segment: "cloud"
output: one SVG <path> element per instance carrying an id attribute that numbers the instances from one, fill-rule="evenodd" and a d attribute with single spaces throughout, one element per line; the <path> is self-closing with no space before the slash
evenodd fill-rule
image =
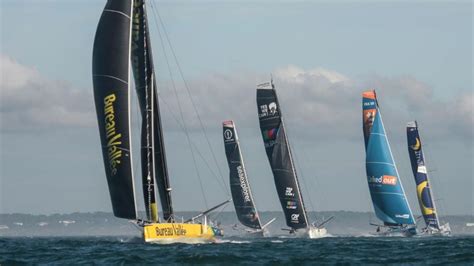
<path id="1" fill-rule="evenodd" d="M 292 65 L 275 69 L 273 76 L 284 114 L 284 118 L 291 134 L 299 136 L 312 137 L 314 141 L 332 139 L 361 139 L 361 94 L 363 90 L 376 89 L 387 130 L 391 129 L 396 137 L 404 138 L 406 122 L 417 119 L 423 127 L 423 131 L 429 131 L 432 137 L 473 139 L 473 93 L 461 95 L 455 99 L 436 99 L 434 91 L 429 85 L 410 76 L 385 77 L 377 75 L 350 78 L 338 72 L 320 68 L 306 70 Z M 271 76 L 243 71 L 232 75 L 214 74 L 204 78 L 191 81 L 189 86 L 199 114 L 207 130 L 217 130 L 222 120 L 233 119 L 240 126 L 258 128 L 257 109 L 255 95 L 256 84 L 268 81 Z M 163 116 L 167 125 L 177 125 L 172 116 L 179 117 L 179 109 L 169 83 L 160 83 L 161 101 L 166 103 L 162 104 Z M 177 89 L 187 126 L 191 128 L 199 127 L 199 120 L 183 86 L 178 85 Z"/>
<path id="2" fill-rule="evenodd" d="M 474 128 L 473 115 L 474 93 L 466 93 L 454 99 L 437 99 L 433 90 L 429 85 L 410 76 L 387 77 L 376 75 L 352 78 L 336 71 L 321 68 L 305 69 L 291 65 L 273 70 L 273 76 L 289 133 L 294 137 L 306 137 L 315 141 L 338 140 L 360 140 L 362 136 L 361 129 L 361 92 L 367 89 L 376 89 L 387 130 L 395 136 L 404 137 L 404 128 L 407 121 L 416 119 L 431 136 L 442 138 L 458 138 L 472 140 Z M 8 56 L 0 55 L 1 97 L 0 115 L 3 131 L 11 131 L 65 127 L 96 127 L 95 109 L 91 89 L 76 89 L 66 82 L 46 79 L 36 69 L 21 64 Z M 192 97 L 192 102 L 183 83 L 177 83 L 175 92 L 171 83 L 165 79 L 159 79 L 160 108 L 166 130 L 181 130 L 176 120 L 181 121 L 180 106 L 183 111 L 183 116 L 190 131 L 200 130 L 200 119 L 207 132 L 219 132 L 222 121 L 232 119 L 241 127 L 254 128 L 258 135 L 258 126 L 255 85 L 270 80 L 270 75 L 246 71 L 239 71 L 232 74 L 223 74 L 215 73 L 199 79 L 190 80 L 188 84 Z M 179 105 L 174 93 L 178 93 Z"/>
<path id="3" fill-rule="evenodd" d="M 1 90 L 0 97 L 1 104 L 0 109 L 0 120 L 2 125 L 1 131 L 16 131 L 38 129 L 43 129 L 53 127 L 88 127 L 96 124 L 95 119 L 92 94 L 90 90 L 80 89 L 74 88 L 66 82 L 54 80 L 50 80 L 44 77 L 34 68 L 23 65 L 11 58 L 5 55 L 0 55 Z"/>

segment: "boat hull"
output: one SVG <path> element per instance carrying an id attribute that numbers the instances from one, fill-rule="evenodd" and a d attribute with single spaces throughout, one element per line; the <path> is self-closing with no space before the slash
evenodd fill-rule
<path id="1" fill-rule="evenodd" d="M 440 230 L 430 227 L 424 228 L 421 233 L 421 235 L 426 236 L 447 236 L 451 235 L 451 229 L 449 223 L 447 223 L 445 224 L 440 226 L 439 229 Z"/>
<path id="2" fill-rule="evenodd" d="M 388 229 L 386 230 L 382 230 L 374 233 L 372 234 L 376 236 L 395 237 L 409 237 L 417 235 L 417 232 L 416 227 L 388 227 Z"/>
<path id="3" fill-rule="evenodd" d="M 216 236 L 221 235 L 221 230 L 208 225 L 197 224 L 187 223 L 151 223 L 143 226 L 143 237 L 145 242 L 172 243 L 208 243 L 216 241 Z"/>
<path id="4" fill-rule="evenodd" d="M 297 237 L 313 239 L 328 237 L 330 236 L 328 233 L 326 228 L 322 227 L 314 227 L 313 226 L 303 229 L 297 229 L 294 233 L 295 236 Z"/>

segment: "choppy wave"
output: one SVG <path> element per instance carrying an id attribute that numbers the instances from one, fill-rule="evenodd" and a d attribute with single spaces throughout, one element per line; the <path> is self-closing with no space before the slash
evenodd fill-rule
<path id="1" fill-rule="evenodd" d="M 406 238 L 396 237 L 360 237 L 336 237 L 317 239 L 277 238 L 245 239 L 239 238 L 222 239 L 218 243 L 189 245 L 185 244 L 154 245 L 143 243 L 139 238 L 121 237 L 55 238 L 0 238 L 0 264 L 5 265 L 25 263 L 34 264 L 50 263 L 55 264 L 143 264 L 147 263 L 162 264 L 222 264 L 226 263 L 239 264 L 294 264 L 292 265 L 323 263 L 374 264 L 428 264 L 432 263 L 441 264 L 474 264 L 474 236 Z"/>

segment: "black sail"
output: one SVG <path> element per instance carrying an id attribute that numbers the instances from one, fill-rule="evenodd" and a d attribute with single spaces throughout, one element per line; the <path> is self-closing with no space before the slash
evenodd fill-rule
<path id="1" fill-rule="evenodd" d="M 132 64 L 136 87 L 142 118 L 141 145 L 141 161 L 143 190 L 148 219 L 156 222 L 157 216 L 154 181 L 156 180 L 156 186 L 159 193 L 163 214 L 163 219 L 168 220 L 173 216 L 173 212 L 171 196 L 171 189 L 168 175 L 162 129 L 156 85 L 147 17 L 144 2 L 143 0 L 134 0 L 134 5 L 132 35 Z"/>
<path id="2" fill-rule="evenodd" d="M 131 0 L 109 0 L 106 4 L 98 25 L 94 42 L 92 67 L 95 103 L 97 115 L 105 169 L 114 215 L 121 218 L 136 219 L 136 211 L 131 156 L 130 131 L 130 107 L 129 82 L 131 22 L 132 4 Z"/>
<path id="3" fill-rule="evenodd" d="M 273 84 L 268 83 L 257 86 L 257 104 L 260 127 L 267 155 L 272 170 L 277 191 L 285 216 L 287 225 L 294 229 L 304 228 L 308 227 L 308 223 L 306 213 L 299 186 L 295 169 L 282 118 L 281 110 Z"/>
<path id="4" fill-rule="evenodd" d="M 239 221 L 245 226 L 256 229 L 261 229 L 261 223 L 253 199 L 246 173 L 236 129 L 233 121 L 225 121 L 223 124 L 223 135 L 225 150 L 229 168 L 229 175 L 232 198 Z"/>

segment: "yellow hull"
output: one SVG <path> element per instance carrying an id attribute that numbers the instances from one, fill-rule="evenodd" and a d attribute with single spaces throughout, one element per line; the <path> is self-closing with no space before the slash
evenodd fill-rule
<path id="1" fill-rule="evenodd" d="M 145 242 L 175 243 L 177 242 L 182 243 L 200 243 L 215 242 L 215 235 L 214 231 L 211 226 L 207 225 L 186 223 L 153 223 L 144 225 L 143 230 L 144 238 Z"/>

